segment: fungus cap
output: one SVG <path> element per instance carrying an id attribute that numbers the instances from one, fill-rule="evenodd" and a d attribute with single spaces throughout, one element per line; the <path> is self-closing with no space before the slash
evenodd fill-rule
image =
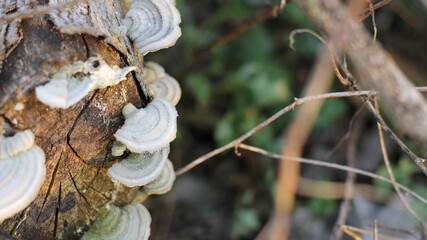
<path id="1" fill-rule="evenodd" d="M 38 146 L 34 145 L 33 146 L 10 157 L 0 160 L 0 222 L 16 214 L 24 209 L 37 197 L 39 189 L 44 181 L 46 172 L 45 159 L 44 152 Z"/>
<path id="2" fill-rule="evenodd" d="M 153 153 L 145 152 L 139 154 L 131 153 L 130 156 L 123 160 L 114 164 L 113 166 L 108 169 L 108 174 L 112 179 L 114 181 L 118 181 L 125 185 L 129 187 L 140 186 L 144 185 L 154 180 L 162 171 L 166 162 L 169 151 L 168 148 L 164 148 L 160 151 L 157 151 Z"/>
<path id="3" fill-rule="evenodd" d="M 9 137 L 5 137 L 0 134 L 0 160 L 3 159 L 11 157 L 19 153 L 28 149 L 33 146 L 34 142 L 34 134 L 30 131 L 32 130 L 24 130 L 23 132 L 19 132 L 17 133 L 13 136 Z"/>
<path id="4" fill-rule="evenodd" d="M 148 62 L 144 62 L 143 69 L 144 76 L 147 83 L 150 83 L 156 79 L 162 77 L 166 75 L 165 69 L 159 64 L 155 62 L 149 61 Z"/>
<path id="5" fill-rule="evenodd" d="M 146 55 L 148 53 L 173 46 L 177 40 L 181 35 L 181 30 L 179 26 L 181 19 L 179 12 L 171 1 L 172 0 L 134 0 L 131 1 L 129 10 L 123 20 L 122 18 L 122 24 L 127 27 L 127 34 L 134 42 L 139 51 L 142 55 Z"/>
<path id="6" fill-rule="evenodd" d="M 151 194 L 163 194 L 171 190 L 172 187 L 175 179 L 175 174 L 172 162 L 168 159 L 161 173 L 151 182 L 143 186 L 146 193 Z"/>
<path id="7" fill-rule="evenodd" d="M 175 106 L 176 106 L 179 101 L 181 97 L 181 89 L 177 80 L 171 77 L 172 76 L 165 75 L 165 76 L 155 79 L 153 82 L 149 83 L 149 88 L 152 90 L 154 97 L 162 98 L 166 99 Z"/>
<path id="8" fill-rule="evenodd" d="M 131 204 L 121 208 L 113 205 L 107 205 L 100 210 L 93 225 L 89 230 L 82 238 L 82 240 L 100 240 L 98 239 L 109 240 L 125 239 L 128 240 L 147 240 L 150 234 L 151 217 L 147 209 L 142 204 Z"/>
<path id="9" fill-rule="evenodd" d="M 124 108 L 122 112 L 125 118 L 125 123 L 114 135 L 116 139 L 127 147 L 131 152 L 140 153 L 145 151 L 152 152 L 157 151 L 168 146 L 170 142 L 174 140 L 176 136 L 177 126 L 176 117 L 177 119 L 177 113 L 175 108 L 171 103 L 164 99 L 160 98 L 156 98 L 144 108 L 137 109 L 131 104 L 127 104 Z"/>
<path id="10" fill-rule="evenodd" d="M 48 83 L 36 88 L 36 97 L 43 103 L 53 108 L 61 108 L 65 109 L 76 103 L 85 97 L 92 90 L 109 86 L 119 83 L 126 78 L 127 73 L 135 69 L 135 67 L 130 67 L 120 68 L 117 66 L 110 67 L 107 63 L 100 58 L 96 57 L 91 57 L 84 62 L 78 61 L 72 64 L 61 67 L 59 71 L 53 75 Z"/>

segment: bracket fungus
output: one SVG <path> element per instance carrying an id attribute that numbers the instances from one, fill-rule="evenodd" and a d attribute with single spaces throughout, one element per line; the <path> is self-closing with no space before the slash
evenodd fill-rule
<path id="1" fill-rule="evenodd" d="M 34 144 L 34 135 L 30 130 L 26 130 L 16 134 L 12 137 L 5 137 L 0 135 L 0 222 L 12 216 L 26 208 L 37 196 L 40 188 L 44 181 L 46 172 L 45 159 L 45 155 L 41 148 Z"/>
<path id="2" fill-rule="evenodd" d="M 167 158 L 169 151 L 167 147 L 159 151 L 153 152 L 155 153 L 144 152 L 140 154 L 131 153 L 130 156 L 121 161 L 116 163 L 108 169 L 108 174 L 114 181 L 118 181 L 124 184 L 129 187 L 140 186 L 144 185 L 154 180 L 158 176 L 160 175 L 166 163 Z"/>
<path id="3" fill-rule="evenodd" d="M 181 19 L 180 14 L 171 0 L 134 0 L 130 2 L 130 7 L 124 19 L 122 19 L 122 24 L 127 27 L 127 36 L 134 41 L 137 48 L 143 56 L 150 52 L 173 46 L 177 40 L 181 35 L 181 30 L 179 26 Z"/>
<path id="4" fill-rule="evenodd" d="M 155 79 L 153 82 L 149 83 L 149 87 L 153 93 L 154 97 L 162 98 L 166 99 L 175 106 L 177 105 L 181 97 L 181 89 L 177 80 L 168 75 Z"/>
<path id="5" fill-rule="evenodd" d="M 80 61 L 62 67 L 58 72 L 53 75 L 48 83 L 42 86 L 36 87 L 36 97 L 43 103 L 53 108 L 61 108 L 65 109 L 76 103 L 85 97 L 92 90 L 117 84 L 124 80 L 128 72 L 135 70 L 135 67 L 130 67 L 120 68 L 117 66 L 110 67 L 107 63 L 100 58 L 96 57 L 91 57 L 84 62 Z"/>
<path id="6" fill-rule="evenodd" d="M 150 152 L 154 152 L 169 146 L 169 143 L 174 140 L 176 136 L 177 126 L 176 117 L 177 119 L 177 112 L 175 108 L 171 103 L 164 99 L 156 98 L 144 108 L 138 109 L 133 105 L 129 103 L 123 108 L 122 113 L 125 119 L 125 123 L 114 135 L 116 139 L 127 147 L 132 152 L 137 153 L 141 153 L 146 151 Z"/>
<path id="7" fill-rule="evenodd" d="M 171 190 L 172 187 L 175 180 L 175 174 L 173 165 L 171 161 L 169 160 L 168 159 L 162 171 L 154 180 L 147 184 L 143 187 L 145 192 L 148 194 L 163 194 Z"/>
<path id="8" fill-rule="evenodd" d="M 119 239 L 134 240 L 147 240 L 150 234 L 150 229 L 151 217 L 147 209 L 142 204 L 131 204 L 121 208 L 113 205 L 107 205 L 100 210 L 93 225 L 89 230 L 82 238 L 82 240 L 97 240 L 101 239 L 106 240 L 115 240 Z"/>
<path id="9" fill-rule="evenodd" d="M 143 71 L 145 79 L 148 82 L 146 83 L 150 83 L 156 79 L 162 77 L 166 75 L 165 69 L 159 64 L 155 62 L 149 61 L 144 63 Z"/>

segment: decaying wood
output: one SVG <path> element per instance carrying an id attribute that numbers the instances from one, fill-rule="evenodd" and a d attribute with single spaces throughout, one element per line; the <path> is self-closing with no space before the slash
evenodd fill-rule
<path id="1" fill-rule="evenodd" d="M 126 103 L 130 102 L 138 106 L 145 105 L 148 97 L 138 81 L 144 82 L 141 67 L 138 73 L 128 74 L 128 79 L 115 86 L 94 91 L 77 104 L 67 109 L 52 109 L 36 100 L 34 91 L 35 87 L 42 84 L 62 66 L 94 56 L 102 57 L 110 66 L 117 65 L 121 66 L 138 65 L 140 61 L 133 55 L 129 43 L 124 41 L 121 36 L 110 34 L 109 38 L 115 38 L 108 45 L 105 41 L 109 36 L 94 36 L 73 32 L 61 33 L 60 30 L 68 24 L 57 26 L 52 16 L 45 15 L 21 20 L 17 26 L 23 37 L 12 51 L 2 45 L 0 53 L 5 59 L 0 74 L 0 126 L 18 131 L 31 128 L 36 137 L 36 144 L 42 148 L 46 155 L 47 176 L 36 200 L 25 210 L 0 224 L 2 231 L 20 239 L 78 239 L 88 228 L 96 213 L 97 209 L 108 203 L 123 205 L 129 203 L 136 191 L 113 183 L 106 173 L 108 168 L 116 159 L 110 154 L 115 132 L 123 122 L 121 110 Z M 103 16 L 112 16 L 112 11 L 116 11 L 117 1 L 103 1 L 103 6 L 101 10 L 110 14 L 99 15 L 95 8 L 101 5 L 93 2 L 90 9 L 83 18 L 90 19 L 97 14 L 98 22 L 109 23 L 103 20 Z M 23 103 L 25 108 L 19 112 L 13 108 L 18 103 Z M 66 14 L 55 13 L 64 17 L 60 20 L 66 22 Z M 8 32 L 12 29 L 9 22 L 5 22 Z M 123 49 L 117 49 L 114 41 L 122 45 Z M 2 54 L 5 49 L 11 54 Z M 93 20 L 91 27 L 97 27 Z M 121 16 L 116 16 L 117 23 Z M 4 39 L 9 36 L 2 34 Z M 82 9 L 76 5 L 76 9 Z"/>
<path id="2" fill-rule="evenodd" d="M 325 32 L 337 49 L 344 49 L 353 62 L 360 78 L 360 82 L 378 91 L 381 100 L 387 109 L 392 115 L 400 130 L 418 143 L 418 144 L 427 156 L 427 103 L 423 96 L 419 93 L 399 68 L 393 59 L 382 47 L 378 42 L 374 42 L 371 36 L 363 26 L 362 24 L 351 18 L 346 9 L 338 0 L 299 0 L 297 2 L 306 12 L 319 29 Z"/>

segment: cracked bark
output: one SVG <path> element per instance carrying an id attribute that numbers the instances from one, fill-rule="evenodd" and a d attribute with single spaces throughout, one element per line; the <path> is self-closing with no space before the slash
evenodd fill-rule
<path id="1" fill-rule="evenodd" d="M 83 61 L 92 56 L 100 56 L 110 65 L 126 66 L 129 61 L 124 55 L 98 38 L 87 35 L 72 35 L 62 34 L 56 30 L 48 16 L 43 16 L 24 20 L 19 24 L 23 34 L 22 40 L 4 61 L 0 74 L 0 125 L 10 125 L 13 131 L 32 130 L 36 138 L 36 144 L 45 150 L 47 171 L 45 181 L 36 200 L 28 208 L 0 224 L 0 239 L 7 234 L 19 239 L 79 239 L 88 227 L 96 213 L 96 209 L 108 203 L 124 205 L 130 202 L 136 190 L 113 184 L 106 171 L 117 159 L 109 153 L 114 139 L 113 135 L 123 122 L 121 110 L 126 103 L 130 102 L 139 107 L 146 104 L 147 98 L 135 78 L 136 74 L 129 74 L 128 79 L 115 86 L 93 92 L 77 104 L 65 110 L 52 109 L 37 101 L 34 91 L 35 87 L 43 83 L 62 66 L 77 61 Z M 19 102 L 25 104 L 25 109 L 21 111 L 14 110 L 14 105 Z"/>

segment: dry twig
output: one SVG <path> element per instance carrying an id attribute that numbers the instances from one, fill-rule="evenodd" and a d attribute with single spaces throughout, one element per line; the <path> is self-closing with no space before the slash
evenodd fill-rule
<path id="1" fill-rule="evenodd" d="M 396 182 L 394 174 L 392 170 L 390 162 L 388 156 L 384 140 L 381 124 L 377 122 L 377 124 L 379 135 L 381 147 L 382 152 L 385 164 L 386 167 L 394 188 L 400 199 L 402 203 L 409 213 L 417 219 L 424 227 L 426 232 L 427 232 L 427 225 L 415 211 L 410 205 L 403 195 L 399 188 L 395 185 Z M 375 99 L 375 108 L 377 113 L 379 114 L 379 108 L 378 103 Z"/>
<path id="2" fill-rule="evenodd" d="M 269 18 L 275 17 L 283 8 L 286 4 L 286 0 L 279 0 L 279 2 L 256 14 L 244 20 L 239 24 L 233 28 L 219 36 L 204 47 L 196 52 L 191 63 L 190 64 L 186 70 L 185 68 L 184 75 L 185 75 L 195 69 L 199 64 L 206 56 L 210 52 L 216 47 L 227 42 L 231 41 L 251 27 L 258 23 L 263 21 Z"/>
<path id="3" fill-rule="evenodd" d="M 175 172 L 176 176 L 182 175 L 193 168 L 224 151 L 234 147 L 241 143 L 260 130 L 271 123 L 284 114 L 292 110 L 296 107 L 307 102 L 321 99 L 334 98 L 346 97 L 361 96 L 375 94 L 375 91 L 354 91 L 352 92 L 338 92 L 323 94 L 301 98 L 295 98 L 294 102 L 281 110 L 269 118 L 238 138 L 225 145 L 210 152 L 201 156 Z"/>

